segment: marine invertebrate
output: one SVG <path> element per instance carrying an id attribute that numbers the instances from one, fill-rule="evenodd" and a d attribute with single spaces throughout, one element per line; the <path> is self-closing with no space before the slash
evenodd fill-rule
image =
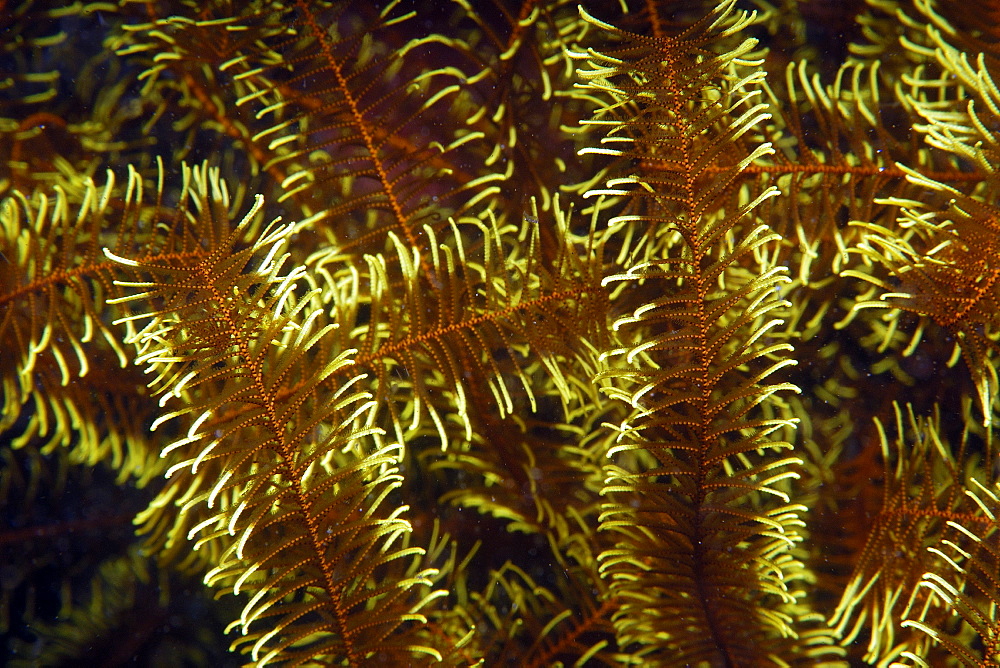
<path id="1" fill-rule="evenodd" d="M 992 24 L 969 26 L 954 2 L 873 3 L 856 9 L 858 32 L 841 67 L 830 74 L 810 70 L 810 3 L 745 10 L 733 2 L 578 8 L 563 2 L 383 4 L 298 2 L 96 4 L 51 11 L 28 2 L 10 17 L 5 136 L 0 285 L 4 420 L 4 500 L 12 520 L 0 536 L 13 550 L 3 598 L 10 649 L 27 661 L 82 655 L 98 638 L 133 637 L 146 658 L 180 650 L 191 662 L 219 662 L 223 645 L 256 664 L 450 663 L 731 665 L 988 664 L 996 657 L 996 490 L 991 433 L 996 400 L 994 128 L 998 114 Z M 82 489 L 127 489 L 128 505 L 100 525 L 117 527 L 122 545 L 102 555 L 83 540 L 96 521 L 65 516 Z M 144 605 L 164 620 L 180 605 L 226 621 L 235 640 L 208 640 L 188 628 L 124 630 Z M 30 560 L 67 535 L 80 547 L 59 568 L 41 572 Z M 50 511 L 58 519 L 34 531 L 47 476 L 70 490 Z M 45 622 L 55 599 L 40 583 L 61 569 L 62 622 Z M 83 62 L 78 77 L 45 70 L 58 55 Z M 70 27 L 102 35 L 100 50 L 74 37 Z"/>

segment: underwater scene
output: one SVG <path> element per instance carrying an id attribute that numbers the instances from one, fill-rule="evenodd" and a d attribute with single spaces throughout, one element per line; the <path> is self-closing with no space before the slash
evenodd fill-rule
<path id="1" fill-rule="evenodd" d="M 0 664 L 14 666 L 362 666 L 973 667 L 1000 663 L 1000 467 L 991 441 L 1000 405 L 1000 4 L 994 0 L 257 0 L 0 1 Z"/>

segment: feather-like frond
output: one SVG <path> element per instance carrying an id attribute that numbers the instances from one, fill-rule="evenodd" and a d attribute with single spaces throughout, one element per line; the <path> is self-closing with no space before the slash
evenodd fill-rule
<path id="1" fill-rule="evenodd" d="M 0 0 L 0 390 L 0 653 L 38 664 L 66 659 L 86 664 L 156 663 L 157 649 L 197 637 L 202 662 L 259 664 L 799 666 L 973 665 L 995 661 L 997 602 L 996 520 L 997 300 L 1000 17 L 987 0 L 657 0 L 577 3 L 566 0 L 177 0 L 51 3 Z M 110 566 L 128 554 L 158 579 L 145 584 Z M 86 586 L 105 562 L 111 586 Z M 161 587 L 193 576 L 207 587 Z M 91 182 L 111 166 L 119 183 Z"/>
<path id="2" fill-rule="evenodd" d="M 110 172 L 103 187 L 82 177 L 73 192 L 57 187 L 52 194 L 37 193 L 33 198 L 17 192 L 0 202 L 0 341 L 0 370 L 2 386 L 0 433 L 11 429 L 22 414 L 30 416 L 15 438 L 16 446 L 38 439 L 45 453 L 56 447 L 72 447 L 75 460 L 93 463 L 108 459 L 124 478 L 133 474 L 143 483 L 158 475 L 157 459 L 146 438 L 144 421 L 153 419 L 145 398 L 117 388 L 106 367 L 126 367 L 133 357 L 120 340 L 128 333 L 113 326 L 105 315 L 105 300 L 120 293 L 113 281 L 123 275 L 101 253 L 101 244 L 110 244 L 119 252 L 157 252 L 148 245 L 148 229 L 157 223 L 156 207 L 143 203 L 141 178 L 130 169 L 124 194 Z M 85 376 L 95 385 L 88 389 L 77 382 Z"/>
<path id="3" fill-rule="evenodd" d="M 772 436 L 792 423 L 760 412 L 776 393 L 796 390 L 793 385 L 768 379 L 795 362 L 784 356 L 791 346 L 769 341 L 769 333 L 779 322 L 774 312 L 784 304 L 776 294 L 787 278 L 781 267 L 758 267 L 763 248 L 779 238 L 754 219 L 756 206 L 778 193 L 768 188 L 734 210 L 724 205 L 726 189 L 743 169 L 772 150 L 765 143 L 738 157 L 736 140 L 768 116 L 759 100 L 760 74 L 739 74 L 755 43 L 747 40 L 720 56 L 706 50 L 708 41 L 736 32 L 753 19 L 726 2 L 709 17 L 674 38 L 655 38 L 625 33 L 588 16 L 588 21 L 622 39 L 615 51 L 585 54 L 591 68 L 581 72 L 589 88 L 609 101 L 590 123 L 607 129 L 599 147 L 584 150 L 615 156 L 622 165 L 604 188 L 587 193 L 621 198 L 624 209 L 609 220 L 610 232 L 633 241 L 622 272 L 605 277 L 619 309 L 631 311 L 613 324 L 622 344 L 606 351 L 608 394 L 633 410 L 621 425 L 606 468 L 601 528 L 614 535 L 617 545 L 601 554 L 601 570 L 620 606 L 614 617 L 621 643 L 641 642 L 650 658 L 664 651 L 676 662 L 759 665 L 773 660 L 757 648 L 789 635 L 794 595 L 789 588 L 801 568 L 790 551 L 797 542 L 800 506 L 790 502 L 786 489 L 798 459 L 781 453 L 792 446 Z M 658 284 L 657 297 L 630 304 L 637 286 Z M 698 627 L 706 631 L 693 637 L 687 630 Z M 655 160 L 656 172 L 643 169 Z"/>
<path id="4" fill-rule="evenodd" d="M 278 62 L 241 73 L 238 78 L 265 77 L 271 84 L 237 102 L 259 108 L 255 115 L 271 123 L 252 137 L 254 142 L 265 140 L 273 156 L 264 167 L 278 166 L 288 175 L 281 184 L 283 200 L 309 193 L 304 210 L 317 216 L 314 221 L 326 228 L 342 252 L 372 253 L 390 250 L 388 238 L 390 231 L 409 246 L 429 252 L 422 230 L 428 225 L 440 229 L 446 225 L 445 215 L 459 215 L 474 208 L 481 199 L 497 191 L 490 183 L 503 177 L 491 172 L 480 174 L 447 166 L 475 160 L 465 154 L 482 134 L 456 127 L 452 132 L 438 132 L 433 140 L 417 132 L 417 124 L 431 115 L 450 123 L 451 116 L 440 112 L 458 87 L 454 82 L 432 87 L 437 78 L 453 79 L 448 70 L 426 72 L 405 70 L 401 77 L 399 70 L 407 65 L 390 46 L 376 41 L 381 31 L 413 16 L 398 9 L 399 2 L 390 2 L 366 21 L 343 20 L 350 3 L 306 2 L 296 2 L 288 16 L 293 27 L 268 47 L 282 56 Z M 259 101 L 267 93 L 277 100 L 261 107 Z M 319 91 L 311 85 L 316 79 L 325 82 Z"/>
<path id="5" fill-rule="evenodd" d="M 366 256 L 364 268 L 347 263 L 336 248 L 314 255 L 309 264 L 329 276 L 331 300 L 345 305 L 339 325 L 342 345 L 358 348 L 357 364 L 371 372 L 377 381 L 377 401 L 389 397 L 395 408 L 392 427 L 400 441 L 414 433 L 437 432 L 443 450 L 448 446 L 444 413 L 451 413 L 463 428 L 466 441 L 478 427 L 471 422 L 470 407 L 496 413 L 499 419 L 522 410 L 537 410 L 535 375 L 548 377 L 566 409 L 578 401 L 581 388 L 570 386 L 562 371 L 569 359 L 585 354 L 588 337 L 567 337 L 568 333 L 582 317 L 597 323 L 607 307 L 594 252 L 577 259 L 572 239 L 550 258 L 541 256 L 537 221 L 523 220 L 520 226 L 504 224 L 490 214 L 484 221 L 470 216 L 451 221 L 445 232 L 439 233 L 428 225 L 422 232 L 431 248 L 428 259 L 408 248 L 400 237 L 390 233 L 394 253 Z M 524 352 L 528 347 L 542 353 L 530 366 L 525 362 Z M 568 234 L 568 216 L 559 212 L 559 228 Z M 467 382 L 470 377 L 486 380 L 483 386 Z M 402 279 L 394 278 L 391 266 L 399 267 Z M 406 423 L 401 417 L 403 405 L 408 406 Z M 359 294 L 361 282 L 369 286 L 365 294 Z M 430 269 L 430 278 L 420 270 L 421 265 Z M 358 308 L 364 305 L 363 322 Z"/>
<path id="6" fill-rule="evenodd" d="M 519 567 L 509 563 L 490 574 L 490 583 L 482 593 L 472 593 L 466 613 L 478 630 L 492 630 L 485 634 L 493 638 L 489 646 L 479 649 L 488 665 L 503 665 L 513 662 L 531 668 L 554 665 L 572 660 L 579 666 L 590 660 L 610 665 L 616 661 L 610 615 L 613 605 L 611 601 L 595 604 L 586 584 L 587 575 L 578 571 L 567 573 L 567 577 L 560 578 L 559 589 L 540 585 Z"/>
<path id="7" fill-rule="evenodd" d="M 309 282 L 302 266 L 284 272 L 287 255 L 281 251 L 296 225 L 275 222 L 264 228 L 251 244 L 240 244 L 245 232 L 256 224 L 261 198 L 229 232 L 227 211 L 209 204 L 225 199 L 225 187 L 212 172 L 195 179 L 192 196 L 203 216 L 191 222 L 205 243 L 202 254 L 133 260 L 106 249 L 106 256 L 130 269 L 138 278 L 118 283 L 131 293 L 114 301 L 137 310 L 121 320 L 142 323 L 132 340 L 153 379 L 149 385 L 166 409 L 153 427 L 180 419 L 187 434 L 163 449 L 175 462 L 168 471 L 169 482 L 157 506 L 164 507 L 178 495 L 184 507 L 180 518 L 192 539 L 218 553 L 217 564 L 205 577 L 207 584 L 251 594 L 237 623 L 245 637 L 233 644 L 247 649 L 255 662 L 325 660 L 360 664 L 376 652 L 405 661 L 417 654 L 439 655 L 436 650 L 399 632 L 425 620 L 419 610 L 437 595 L 425 593 L 433 568 L 410 572 L 406 566 L 424 550 L 400 545 L 410 526 L 404 517 L 406 506 L 389 508 L 388 497 L 399 484 L 400 445 L 376 443 L 375 406 L 360 374 L 329 386 L 323 382 L 353 364 L 354 349 L 331 352 L 327 339 L 335 327 L 314 304 L 320 289 L 303 289 Z"/>
<path id="8" fill-rule="evenodd" d="M 954 541 L 942 541 L 941 547 L 927 548 L 943 562 L 940 572 L 925 572 L 917 586 L 901 627 L 914 629 L 927 634 L 929 643 L 939 645 L 961 665 L 970 668 L 995 665 L 1000 661 L 1000 630 L 995 613 L 1000 603 L 997 572 L 1000 567 L 1000 552 L 995 516 L 990 518 L 993 525 L 985 530 L 972 530 L 957 522 L 951 523 L 965 547 Z M 990 516 L 1000 505 L 995 486 L 991 489 L 978 484 L 978 489 L 967 491 Z M 915 651 L 903 651 L 900 656 L 908 661 L 892 665 L 914 665 L 926 668 L 931 665 L 925 658 L 929 652 L 918 643 Z M 926 594 L 929 604 L 918 607 L 911 602 L 919 599 Z M 942 609 L 948 616 L 937 622 L 926 622 L 927 618 L 941 617 Z M 960 624 L 953 623 L 955 614 L 962 620 Z"/>
<path id="9" fill-rule="evenodd" d="M 865 546 L 830 623 L 845 645 L 858 641 L 859 634 L 867 632 L 866 660 L 883 664 L 904 656 L 930 656 L 927 637 L 911 629 L 952 628 L 955 611 L 964 617 L 979 605 L 989 605 L 990 588 L 981 581 L 975 585 L 976 568 L 996 569 L 994 539 L 997 507 L 994 485 L 976 453 L 979 446 L 967 432 L 961 444 L 953 445 L 942 438 L 941 416 L 919 417 L 908 407 L 896 406 L 894 425 L 876 422 L 885 470 L 882 506 L 874 517 Z M 969 609 L 961 601 L 967 583 L 954 580 L 954 570 L 962 574 L 960 563 L 970 559 Z M 971 617 L 972 627 L 990 637 L 992 633 Z"/>
<path id="10" fill-rule="evenodd" d="M 497 0 L 479 3 L 457 0 L 461 11 L 460 36 L 436 32 L 408 44 L 407 50 L 432 46 L 442 51 L 468 99 L 458 102 L 466 108 L 468 130 L 482 133 L 489 153 L 483 157 L 483 165 L 505 175 L 501 187 L 504 204 L 511 211 L 528 210 L 530 198 L 536 198 L 542 211 L 549 211 L 556 195 L 552 183 L 572 183 L 586 178 L 573 151 L 573 134 L 579 131 L 577 124 L 588 112 L 589 107 L 572 88 L 573 67 L 566 50 L 585 39 L 587 24 L 580 19 L 575 3 L 560 0 L 548 3 L 526 0 L 514 4 Z M 560 115 L 559 124 L 543 112 L 553 104 Z"/>
<path id="11" fill-rule="evenodd" d="M 994 260 L 997 253 L 998 204 L 993 193 L 996 181 L 997 139 L 990 127 L 1000 120 L 1000 93 L 982 53 L 975 65 L 943 37 L 938 15 L 935 21 L 926 31 L 930 46 L 908 44 L 912 51 L 934 55 L 938 68 L 918 67 L 906 80 L 909 87 L 906 99 L 926 122 L 915 124 L 915 129 L 926 134 L 928 144 L 951 158 L 957 165 L 970 165 L 979 171 L 957 172 L 983 183 L 977 188 L 962 190 L 941 175 L 924 173 L 915 165 L 898 166 L 906 175 L 915 192 L 886 199 L 882 203 L 901 208 L 895 225 L 858 222 L 865 234 L 856 251 L 867 263 L 888 271 L 891 277 L 862 268 L 843 272 L 873 284 L 876 291 L 862 296 L 854 309 L 892 309 L 884 318 L 890 322 L 881 345 L 884 349 L 895 334 L 903 311 L 921 316 L 902 355 L 910 355 L 917 348 L 930 321 L 954 335 L 956 343 L 950 364 L 954 364 L 960 351 L 972 375 L 985 424 L 991 424 L 998 390 L 997 362 L 997 269 Z"/>
<path id="12" fill-rule="evenodd" d="M 875 273 L 847 270 L 843 274 L 863 279 L 876 287 L 876 294 L 859 300 L 854 309 L 894 309 L 886 316 L 895 324 L 902 310 L 924 318 L 914 329 L 904 353 L 909 355 L 919 344 L 929 320 L 950 332 L 956 339 L 950 365 L 956 361 L 959 353 L 965 358 L 975 384 L 979 406 L 985 424 L 991 424 L 998 392 L 997 356 L 1000 331 L 1000 290 L 998 286 L 1000 271 L 995 259 L 1000 251 L 1000 208 L 907 169 L 910 178 L 924 188 L 951 196 L 947 211 L 937 211 L 917 201 L 903 201 L 898 231 L 872 223 L 858 223 L 867 232 L 855 251 L 870 263 L 888 270 L 892 278 L 884 278 Z M 896 330 L 894 325 L 886 334 L 887 339 Z"/>

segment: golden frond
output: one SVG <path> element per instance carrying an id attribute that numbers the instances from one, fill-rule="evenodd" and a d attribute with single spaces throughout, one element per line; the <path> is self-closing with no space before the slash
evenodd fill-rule
<path id="1" fill-rule="evenodd" d="M 871 264 L 888 270 L 892 278 L 855 270 L 845 270 L 843 274 L 861 279 L 876 286 L 875 294 L 863 295 L 853 309 L 892 309 L 885 318 L 892 324 L 883 337 L 883 348 L 895 333 L 901 312 L 914 313 L 922 318 L 912 332 L 903 354 L 908 355 L 917 349 L 930 321 L 950 332 L 956 340 L 949 366 L 956 362 L 959 352 L 965 358 L 976 388 L 976 393 L 985 424 L 991 424 L 997 395 L 998 382 L 996 364 L 998 329 L 997 252 L 998 208 L 906 168 L 910 179 L 929 190 L 951 196 L 947 211 L 936 211 L 917 201 L 893 201 L 903 207 L 897 231 L 875 224 L 858 223 L 867 232 L 854 251 Z"/>
<path id="2" fill-rule="evenodd" d="M 957 522 L 951 524 L 967 548 L 954 541 L 942 541 L 941 546 L 928 548 L 944 563 L 940 572 L 925 572 L 917 586 L 917 593 L 927 595 L 928 603 L 920 608 L 910 603 L 900 627 L 915 629 L 926 634 L 931 644 L 939 645 L 961 665 L 971 668 L 996 664 L 1000 658 L 1000 628 L 996 619 L 996 610 L 999 603 L 997 573 L 1000 562 L 1000 552 L 997 545 L 996 518 L 990 517 L 992 526 L 984 530 L 971 530 Z M 1000 499 L 995 490 L 979 485 L 977 489 L 967 491 L 988 516 L 1000 505 Z M 913 665 L 927 667 L 927 650 L 917 645 L 918 651 L 903 651 L 900 656 L 908 661 L 892 665 Z M 928 618 L 939 617 L 942 608 L 949 616 L 938 622 L 926 622 Z M 962 620 L 960 624 L 953 623 L 956 615 Z M 910 601 L 921 598 L 915 595 Z"/>
<path id="3" fill-rule="evenodd" d="M 3 389 L 0 433 L 12 429 L 21 414 L 30 415 L 14 445 L 38 440 L 44 453 L 56 447 L 72 447 L 75 459 L 91 463 L 109 459 L 124 478 L 133 475 L 144 483 L 157 475 L 156 455 L 145 436 L 150 407 L 144 398 L 118 389 L 108 366 L 126 367 L 132 358 L 121 340 L 128 332 L 111 325 L 105 314 L 105 300 L 119 294 L 113 281 L 122 275 L 101 253 L 101 244 L 110 242 L 120 252 L 156 252 L 148 246 L 148 228 L 158 220 L 155 206 L 143 205 L 139 174 L 129 171 L 125 193 L 117 188 L 111 172 L 102 188 L 85 178 L 73 194 L 57 187 L 52 194 L 38 193 L 33 198 L 16 191 L 0 203 L 0 255 L 0 337 L 5 343 L 0 353 Z M 95 384 L 88 390 L 77 381 L 84 377 Z M 97 387 L 102 389 L 95 402 L 92 394 Z"/>
<path id="4" fill-rule="evenodd" d="M 797 542 L 800 506 L 791 502 L 785 487 L 799 458 L 779 454 L 792 446 L 771 436 L 794 421 L 759 414 L 775 393 L 797 390 L 788 382 L 768 384 L 768 378 L 792 364 L 787 343 L 769 343 L 769 331 L 780 323 L 773 313 L 785 304 L 776 293 L 789 280 L 777 266 L 754 275 L 755 258 L 778 237 L 754 219 L 756 206 L 779 193 L 770 187 L 736 210 L 726 209 L 726 188 L 745 167 L 772 150 L 766 143 L 739 157 L 736 141 L 768 116 L 759 98 L 760 73 L 739 74 L 754 46 L 752 39 L 719 56 L 704 48 L 710 40 L 740 31 L 753 19 L 724 2 L 715 13 L 674 38 L 657 38 L 628 34 L 585 15 L 589 21 L 623 40 L 613 52 L 585 54 L 591 69 L 581 72 L 590 89 L 610 100 L 588 123 L 608 129 L 599 147 L 583 150 L 615 156 L 625 172 L 587 195 L 621 198 L 624 210 L 609 219 L 610 232 L 631 240 L 635 250 L 625 254 L 625 271 L 605 277 L 618 309 L 632 311 L 612 325 L 622 344 L 604 352 L 609 396 L 630 406 L 633 412 L 617 428 L 617 442 L 608 453 L 601 528 L 614 534 L 617 545 L 601 554 L 601 569 L 620 605 L 614 616 L 621 643 L 638 642 L 651 653 L 667 651 L 678 661 L 747 664 L 775 660 L 757 650 L 764 641 L 791 635 L 793 594 L 787 589 L 801 567 L 790 552 Z M 656 297 L 634 302 L 637 286 L 657 284 Z M 707 630 L 696 638 L 687 632 L 694 626 Z M 655 160 L 656 172 L 642 169 Z"/>
<path id="5" fill-rule="evenodd" d="M 580 318 L 601 318 L 607 303 L 594 268 L 594 252 L 580 261 L 568 244 L 550 260 L 541 255 L 537 224 L 525 218 L 520 226 L 504 225 L 491 214 L 484 220 L 468 217 L 452 221 L 444 234 L 428 226 L 422 232 L 431 247 L 429 259 L 412 252 L 398 235 L 388 235 L 395 248 L 390 259 L 381 254 L 366 256 L 364 268 L 348 264 L 337 248 L 314 255 L 309 264 L 330 277 L 332 295 L 352 296 L 331 299 L 344 305 L 343 318 L 338 324 L 342 343 L 358 348 L 356 363 L 377 378 L 377 398 L 380 402 L 394 390 L 403 393 L 390 403 L 408 406 L 408 426 L 395 410 L 392 428 L 402 441 L 408 432 L 434 426 L 444 450 L 448 442 L 441 410 L 455 413 L 469 440 L 475 430 L 468 413 L 480 401 L 494 407 L 500 419 L 523 409 L 536 411 L 534 375 L 546 375 L 561 398 L 565 411 L 579 399 L 580 388 L 571 386 L 563 373 L 566 361 L 586 352 L 587 337 L 566 337 Z M 524 356 L 528 348 L 541 353 L 529 366 Z M 486 379 L 485 388 L 468 384 L 467 377 Z M 362 282 L 370 286 L 365 297 L 357 296 Z M 568 217 L 560 213 L 560 229 L 566 230 Z M 390 266 L 398 267 L 403 279 L 394 279 Z M 422 265 L 430 269 L 430 278 L 419 270 Z M 514 404 L 516 395 L 521 395 L 524 406 Z M 516 392 L 510 385 L 513 379 L 520 386 Z M 358 306 L 364 305 L 362 322 Z"/>
<path id="6" fill-rule="evenodd" d="M 996 659 L 996 517 L 997 245 L 1000 17 L 987 0 L 651 0 L 577 5 L 566 0 L 203 0 L 50 3 L 0 0 L 0 484 L 0 654 L 24 661 L 99 663 L 155 663 L 168 646 L 193 664 L 410 665 L 976 665 Z"/>
<path id="7" fill-rule="evenodd" d="M 246 229 L 255 226 L 261 197 L 233 230 L 225 232 L 227 209 L 209 204 L 226 202 L 225 187 L 214 172 L 194 172 L 191 193 L 202 216 L 193 223 L 204 243 L 203 254 L 133 260 L 106 249 L 105 254 L 134 273 L 138 280 L 118 281 L 131 292 L 114 303 L 132 305 L 136 311 L 120 320 L 143 323 L 132 339 L 152 379 L 150 387 L 167 409 L 152 426 L 182 419 L 186 435 L 163 448 L 176 462 L 168 471 L 167 501 L 180 485 L 186 505 L 180 516 L 194 524 L 187 536 L 220 551 L 216 566 L 204 577 L 208 585 L 253 593 L 237 623 L 245 637 L 235 642 L 259 664 L 321 657 L 357 664 L 376 652 L 410 658 L 413 653 L 439 654 L 435 649 L 388 636 L 424 618 L 418 610 L 438 595 L 421 593 L 434 569 L 406 575 L 394 563 L 422 555 L 421 548 L 398 546 L 402 535 L 410 531 L 405 506 L 386 509 L 386 499 L 399 484 L 399 444 L 379 446 L 373 441 L 376 404 L 362 387 L 363 374 L 327 388 L 323 382 L 353 363 L 354 349 L 331 354 L 324 340 L 336 326 L 311 306 L 320 289 L 298 290 L 299 282 L 307 282 L 304 267 L 282 272 L 287 256 L 281 250 L 296 225 L 271 223 L 250 244 L 240 245 Z M 266 630 L 255 630 L 261 619 L 273 618 Z"/>
<path id="8" fill-rule="evenodd" d="M 958 447 L 943 439 L 940 414 L 926 418 L 915 415 L 911 407 L 896 406 L 894 424 L 875 422 L 881 446 L 884 474 L 881 507 L 874 516 L 866 543 L 830 623 L 844 645 L 856 642 L 860 633 L 867 635 L 866 661 L 885 663 L 904 656 L 929 655 L 926 637 L 909 629 L 926 630 L 941 624 L 950 627 L 955 611 L 965 616 L 958 601 L 943 597 L 936 588 L 963 559 L 993 561 L 988 541 L 979 539 L 994 534 L 996 497 L 989 476 L 976 453 L 978 446 L 967 432 Z"/>

